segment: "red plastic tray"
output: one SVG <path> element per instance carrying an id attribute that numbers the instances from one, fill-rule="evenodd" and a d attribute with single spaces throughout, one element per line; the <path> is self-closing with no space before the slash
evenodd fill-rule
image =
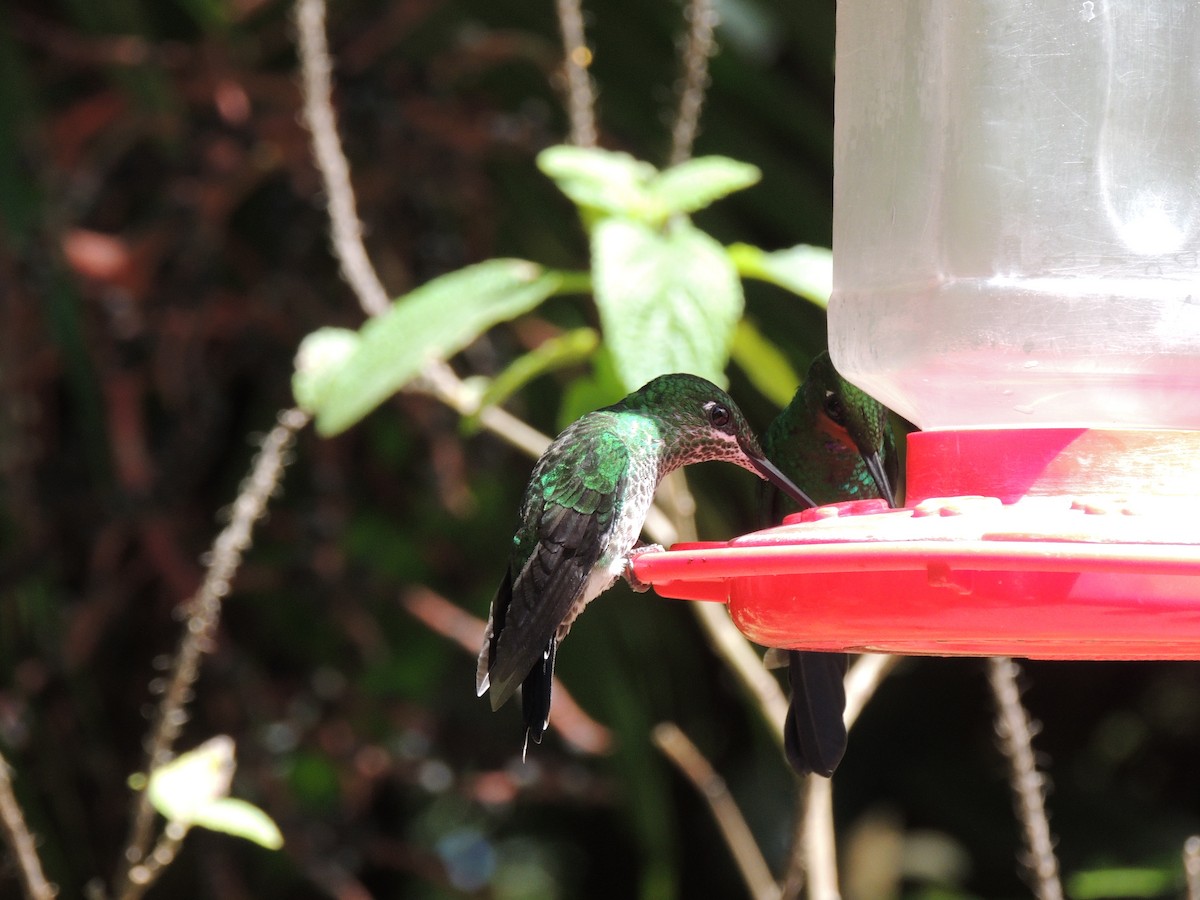
<path id="1" fill-rule="evenodd" d="M 971 455 L 946 454 L 947 446 L 965 446 L 961 437 L 914 435 L 910 445 L 910 495 L 922 498 L 912 507 L 890 511 L 882 501 L 860 501 L 805 511 L 777 527 L 725 542 L 677 545 L 667 552 L 641 555 L 635 562 L 635 573 L 665 597 L 727 602 L 736 625 L 752 640 L 768 646 L 933 655 L 1003 655 L 1053 659 L 1200 659 L 1200 528 L 1193 498 L 1165 492 L 1128 493 L 1147 484 L 1140 471 L 1169 485 L 1178 485 L 1145 458 L 1171 459 L 1168 444 L 1191 453 L 1200 433 L 1100 432 L 1073 429 L 1026 442 L 1049 477 L 1030 472 L 1012 451 L 1003 457 L 1007 480 L 991 465 L 985 480 L 1000 496 L 928 497 L 928 484 L 971 484 Z M 1194 480 L 1199 451 L 1175 470 L 1183 484 Z M 1073 494 L 1042 494 L 1048 488 L 1065 488 Z M 988 443 L 973 431 L 965 443 Z M 990 453 L 993 464 L 1002 457 L 994 444 Z M 921 467 L 936 458 L 927 476 Z"/>

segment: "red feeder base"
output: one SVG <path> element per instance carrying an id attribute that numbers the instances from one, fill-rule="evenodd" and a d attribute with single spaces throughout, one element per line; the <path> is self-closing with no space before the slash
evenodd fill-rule
<path id="1" fill-rule="evenodd" d="M 1115 431 L 1044 429 L 1034 431 L 917 433 L 909 437 L 909 496 L 916 504 L 892 511 L 881 500 L 836 504 L 788 517 L 784 525 L 722 543 L 687 544 L 636 558 L 635 573 L 666 597 L 728 602 L 734 622 L 751 639 L 763 645 L 800 649 L 870 651 L 932 655 L 1001 655 L 1054 659 L 1200 659 L 1200 529 L 1193 498 L 1200 493 L 1200 432 Z M 976 485 L 990 496 L 946 496 L 942 491 L 966 492 Z"/>

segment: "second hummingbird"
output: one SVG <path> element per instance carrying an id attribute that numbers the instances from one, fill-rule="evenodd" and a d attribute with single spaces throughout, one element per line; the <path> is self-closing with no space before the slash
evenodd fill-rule
<path id="1" fill-rule="evenodd" d="M 757 473 L 803 507 L 815 504 L 767 459 L 737 406 L 725 392 L 704 378 L 686 374 L 659 376 L 614 405 L 586 414 L 560 434 L 539 458 L 525 492 L 508 564 L 494 599 L 477 668 L 477 695 L 490 691 L 491 707 L 496 710 L 521 686 L 526 749 L 530 738 L 539 743 L 548 723 L 556 648 L 586 605 L 623 575 L 635 590 L 648 589 L 632 575 L 631 559 L 647 547 L 635 547 L 660 479 L 681 466 L 711 460 L 725 460 Z"/>
<path id="2" fill-rule="evenodd" d="M 802 481 L 819 504 L 883 497 L 893 507 L 896 501 L 898 459 L 887 408 L 838 374 L 827 352 L 815 357 L 802 384 L 787 407 L 774 420 L 763 437 L 763 446 L 788 476 Z M 785 751 L 791 766 L 800 774 L 813 772 L 830 777 L 844 753 L 848 737 L 843 721 L 845 698 L 843 682 L 848 658 L 843 653 L 789 651 L 787 657 L 792 695 L 785 725 Z M 770 526 L 796 507 L 786 497 L 767 490 L 763 523 Z"/>

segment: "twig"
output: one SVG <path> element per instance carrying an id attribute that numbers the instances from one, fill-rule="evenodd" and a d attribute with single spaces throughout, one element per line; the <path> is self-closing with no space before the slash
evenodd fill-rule
<path id="1" fill-rule="evenodd" d="M 420 587 L 403 593 L 400 603 L 408 612 L 435 632 L 452 640 L 471 654 L 477 654 L 484 638 L 486 623 L 427 587 Z M 555 706 L 551 723 L 566 743 L 583 753 L 601 755 L 611 752 L 613 739 L 611 731 L 588 715 L 576 702 L 564 685 L 555 676 L 553 683 Z"/>
<path id="2" fill-rule="evenodd" d="M 846 702 L 844 718 L 847 729 L 851 728 L 879 685 L 900 661 L 900 657 L 887 654 L 863 654 L 856 661 L 845 678 Z"/>
<path id="3" fill-rule="evenodd" d="M 141 896 L 153 886 L 175 860 L 181 848 L 187 829 L 180 824 L 171 822 L 167 824 L 154 847 L 141 863 L 130 870 L 130 879 L 137 884 L 137 893 L 133 896 Z"/>
<path id="4" fill-rule="evenodd" d="M 187 718 L 186 707 L 198 674 L 202 654 L 209 650 L 219 621 L 222 601 L 229 592 L 231 582 L 251 541 L 253 527 L 262 515 L 272 494 L 277 488 L 286 460 L 286 454 L 296 432 L 308 422 L 309 416 L 296 408 L 279 414 L 279 422 L 266 437 L 249 475 L 233 504 L 230 522 L 217 536 L 209 553 L 205 578 L 199 590 L 186 606 L 186 631 L 176 655 L 171 674 L 159 705 L 156 724 L 149 740 L 147 772 L 152 772 L 170 760 L 173 746 Z M 136 900 L 147 888 L 145 864 L 153 830 L 154 814 L 147 791 L 143 790 L 136 800 L 130 836 L 124 855 L 123 868 L 115 883 L 115 894 L 122 900 Z"/>
<path id="5" fill-rule="evenodd" d="M 809 776 L 805 789 L 805 802 L 803 822 L 803 843 L 808 886 L 809 900 L 838 900 L 840 893 L 837 874 L 836 845 L 832 801 L 832 779 L 820 777 Z"/>
<path id="6" fill-rule="evenodd" d="M 1010 763 L 1013 790 L 1016 797 L 1017 812 L 1023 826 L 1026 845 L 1026 865 L 1034 879 L 1034 890 L 1039 900 L 1062 900 L 1063 894 L 1044 799 L 1045 778 L 1038 772 L 1032 746 L 1034 728 L 1021 701 L 1017 678 L 1019 670 L 1014 661 L 1006 657 L 991 657 L 988 662 L 989 681 L 997 702 L 996 730 L 1001 740 L 1001 746 Z"/>
<path id="7" fill-rule="evenodd" d="M 733 623 L 724 604 L 701 602 L 690 604 L 715 650 L 755 702 L 771 732 L 782 749 L 784 741 L 783 726 L 788 706 L 787 700 L 775 677 L 766 670 L 758 653 Z M 670 520 L 674 527 L 673 541 L 691 541 L 697 538 L 694 516 L 695 502 L 687 486 L 685 472 L 678 470 L 665 479 L 659 489 L 658 499 L 670 512 Z M 656 534 L 647 519 L 646 532 L 656 541 L 666 544 L 671 542 Z"/>
<path id="8" fill-rule="evenodd" d="M 594 94 L 588 68 L 592 60 L 592 54 L 586 43 L 580 0 L 556 0 L 556 8 L 564 49 L 564 70 L 567 92 L 567 109 L 570 122 L 570 143 L 582 147 L 594 147 L 597 142 Z"/>
<path id="9" fill-rule="evenodd" d="M 694 786 L 708 804 L 725 841 L 752 896 L 758 900 L 779 900 L 779 890 L 744 818 L 724 781 L 685 733 L 672 722 L 664 722 L 653 728 L 652 737 L 656 745 Z"/>
<path id="10" fill-rule="evenodd" d="M 700 115 L 709 82 L 708 62 L 715 49 L 714 30 L 719 21 L 719 16 L 711 0 L 689 0 L 684 16 L 689 26 L 682 55 L 683 71 L 679 89 L 679 103 L 672 130 L 672 146 L 669 161 L 671 165 L 680 164 L 690 158 L 699 123 Z"/>
<path id="11" fill-rule="evenodd" d="M 46 880 L 37 851 L 34 838 L 29 830 L 14 792 L 11 779 L 11 771 L 4 757 L 0 754 L 0 826 L 16 860 L 18 873 L 26 896 L 30 900 L 54 900 L 58 890 Z"/>
<path id="12" fill-rule="evenodd" d="M 331 63 L 326 36 L 324 0 L 297 0 L 295 11 L 303 87 L 303 116 L 312 137 L 313 152 L 325 184 L 333 241 L 343 274 L 368 315 L 380 315 L 389 308 L 389 297 L 367 255 L 362 238 L 362 226 L 357 214 L 355 197 L 350 180 L 349 167 L 337 135 L 336 120 L 332 105 Z"/>
<path id="13" fill-rule="evenodd" d="M 690 605 L 718 654 L 753 699 L 772 735 L 781 749 L 784 744 L 784 723 L 788 707 L 788 701 L 774 676 L 763 666 L 762 659 L 730 619 L 727 609 L 722 603 L 697 602 Z"/>
<path id="14" fill-rule="evenodd" d="M 831 779 L 809 776 L 802 792 L 797 818 L 798 826 L 787 870 L 780 884 L 784 898 L 796 896 L 808 873 L 811 884 L 810 893 L 812 897 L 837 897 L 839 892 L 837 873 L 835 829 L 832 806 Z M 881 682 L 899 661 L 899 657 L 885 654 L 864 654 L 857 659 L 845 678 L 846 700 L 844 719 L 848 731 L 852 728 L 861 712 Z"/>
<path id="15" fill-rule="evenodd" d="M 1183 849 L 1183 860 L 1186 878 L 1187 892 L 1187 900 L 1200 900 L 1200 836 L 1192 835 L 1185 841 Z"/>

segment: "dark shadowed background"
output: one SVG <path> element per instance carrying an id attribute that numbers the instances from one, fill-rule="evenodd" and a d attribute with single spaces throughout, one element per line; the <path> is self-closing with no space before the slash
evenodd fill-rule
<path id="1" fill-rule="evenodd" d="M 291 362 L 301 337 L 324 324 L 356 328 L 363 318 L 328 249 L 323 198 L 303 127 L 288 4 L 266 0 L 123 0 L 112 2 L 7 0 L 0 26 L 0 740 L 50 876 L 72 898 L 95 876 L 110 881 L 129 825 L 128 774 L 141 768 L 153 688 L 180 634 L 176 608 L 197 589 L 205 554 L 276 411 L 291 405 Z M 270 812 L 288 840 L 280 853 L 198 829 L 152 896 L 184 898 L 436 897 L 567 898 L 745 896 L 745 889 L 702 801 L 649 743 L 650 728 L 666 718 L 681 724 L 727 780 L 772 865 L 781 866 L 791 837 L 796 785 L 780 754 L 682 604 L 616 588 L 581 619 L 559 659 L 561 677 L 587 713 L 613 730 L 614 751 L 597 757 L 568 750 L 553 732 L 522 767 L 516 706 L 493 713 L 473 695 L 474 658 L 409 614 L 402 603 L 429 589 L 482 617 L 502 568 L 530 461 L 490 435 L 463 433 L 457 415 L 430 398 L 404 394 L 345 435 L 326 441 L 307 430 L 226 605 L 219 641 L 204 667 L 181 748 L 227 733 L 239 746 L 235 792 Z M 570 205 L 534 166 L 534 155 L 568 131 L 556 83 L 561 51 L 551 1 L 348 0 L 329 12 L 338 110 L 370 253 L 391 294 L 490 256 L 514 256 L 575 270 L 586 266 L 587 241 Z M 864 712 L 834 783 L 847 897 L 1015 897 L 1027 894 L 1016 865 L 1019 841 L 981 660 L 934 660 L 903 664 Z M 1029 664 L 1024 680 L 1053 787 L 1048 800 L 1072 897 L 1179 896 L 1182 840 L 1200 828 L 1200 669 L 1190 664 Z M 773 248 L 830 243 L 834 4 L 804 0 L 727 0 L 697 154 L 720 153 L 759 165 L 763 181 L 696 217 L 717 238 Z M 678 3 L 609 0 L 588 5 L 602 145 L 664 164 L 677 75 Z M 560 298 L 485 337 L 452 362 L 461 374 L 492 374 L 551 334 L 596 320 L 589 301 Z M 820 310 L 781 290 L 750 284 L 746 312 L 802 369 L 826 341 Z M 726 538 L 754 527 L 753 477 L 711 464 L 692 476 L 702 537 Z M 586 364 L 535 380 L 507 407 L 551 435 L 576 411 L 593 370 Z M 733 369 L 732 393 L 760 429 L 777 409 Z M 8 855 L 0 852 L 0 898 L 20 895 Z"/>

